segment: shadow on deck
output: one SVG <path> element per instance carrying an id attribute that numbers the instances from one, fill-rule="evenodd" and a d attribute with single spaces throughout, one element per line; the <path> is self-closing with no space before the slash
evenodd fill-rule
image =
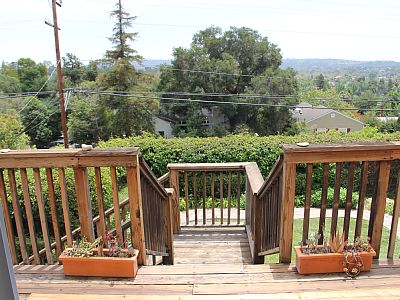
<path id="1" fill-rule="evenodd" d="M 64 277 L 61 265 L 42 266 L 15 266 L 18 287 L 21 298 L 38 299 L 136 299 L 158 299 L 169 295 L 168 299 L 214 299 L 224 295 L 223 299 L 286 299 L 356 298 L 360 299 L 381 297 L 399 299 L 400 293 L 400 272 L 400 260 L 388 260 L 376 262 L 371 272 L 362 274 L 357 280 L 346 279 L 343 274 L 335 274 L 304 276 L 297 274 L 292 267 L 286 264 L 264 265 L 252 265 L 247 236 L 243 227 L 226 228 L 222 227 L 185 227 L 180 234 L 175 235 L 175 265 L 142 266 L 135 279 L 117 279 Z"/>

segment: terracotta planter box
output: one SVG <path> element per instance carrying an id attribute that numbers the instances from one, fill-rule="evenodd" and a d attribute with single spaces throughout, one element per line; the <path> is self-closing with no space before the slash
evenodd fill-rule
<path id="1" fill-rule="evenodd" d="M 93 257 L 74 257 L 66 256 L 65 253 L 70 249 L 65 249 L 63 253 L 59 256 L 59 260 L 62 264 L 64 268 L 64 275 L 73 276 L 82 276 L 105 277 L 122 277 L 135 278 L 138 268 L 137 259 L 138 253 L 137 249 L 133 257 Z"/>
<path id="2" fill-rule="evenodd" d="M 300 245 L 295 247 L 296 259 L 296 267 L 299 274 L 307 274 L 330 273 L 343 272 L 343 267 L 344 255 L 340 253 L 309 254 L 302 254 Z M 363 265 L 362 271 L 370 271 L 372 263 L 372 259 L 376 254 L 374 250 L 370 252 L 361 252 L 360 254 L 362 259 Z"/>

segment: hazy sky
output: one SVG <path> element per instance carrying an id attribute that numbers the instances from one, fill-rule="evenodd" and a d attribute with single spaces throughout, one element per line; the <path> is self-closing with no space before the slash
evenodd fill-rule
<path id="1" fill-rule="evenodd" d="M 400 61 L 400 2 L 393 0 L 326 0 L 290 0 L 268 1 L 249 0 L 245 1 L 233 0 L 148 0 L 144 1 L 132 0 L 124 0 L 123 4 L 132 15 L 137 16 L 133 29 L 139 33 L 139 39 L 132 45 L 144 58 L 159 59 L 168 59 L 172 57 L 172 48 L 179 46 L 189 47 L 193 33 L 212 24 L 227 29 L 231 26 L 239 27 L 244 26 L 257 30 L 280 48 L 284 58 L 337 58 L 359 60 L 391 60 Z M 44 24 L 44 19 L 53 20 L 49 0 L 0 0 L 0 59 L 8 62 L 15 61 L 21 57 L 30 57 L 37 61 L 55 60 L 53 35 L 52 28 Z M 111 33 L 113 22 L 108 15 L 116 0 L 63 0 L 62 8 L 58 9 L 62 55 L 68 52 L 73 53 L 83 60 L 101 58 L 111 45 L 107 38 Z"/>

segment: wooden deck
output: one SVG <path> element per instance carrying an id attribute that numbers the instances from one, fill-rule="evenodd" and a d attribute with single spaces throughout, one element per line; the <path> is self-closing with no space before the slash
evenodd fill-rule
<path id="1" fill-rule="evenodd" d="M 357 280 L 346 279 L 342 274 L 303 276 L 296 273 L 291 266 L 282 264 L 270 265 L 252 265 L 247 236 L 243 228 L 216 228 L 182 228 L 182 233 L 175 236 L 175 265 L 144 266 L 140 268 L 137 276 L 134 280 L 124 279 L 82 278 L 64 277 L 61 265 L 42 266 L 15 266 L 17 285 L 21 298 L 36 299 L 189 299 L 213 299 L 217 298 L 230 299 L 330 299 L 347 298 L 370 299 L 377 298 L 400 299 L 400 260 L 382 261 L 375 263 L 372 272 L 362 274 Z"/>

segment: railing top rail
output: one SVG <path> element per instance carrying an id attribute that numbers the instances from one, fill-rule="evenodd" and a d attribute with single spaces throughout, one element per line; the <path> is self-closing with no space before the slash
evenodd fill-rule
<path id="1" fill-rule="evenodd" d="M 280 174 L 282 172 L 283 168 L 283 156 L 280 156 L 275 163 L 271 170 L 269 174 L 260 188 L 258 194 L 261 198 L 267 190 L 268 190 L 271 185 Z"/>
<path id="2" fill-rule="evenodd" d="M 140 166 L 141 174 L 147 178 L 151 184 L 160 194 L 161 195 L 166 198 L 168 197 L 168 194 L 164 187 L 160 184 L 157 178 L 145 161 L 141 156 L 139 160 Z"/>
<path id="3" fill-rule="evenodd" d="M 116 166 L 132 166 L 136 165 L 136 159 L 128 159 L 126 158 L 138 156 L 139 152 L 139 148 L 110 148 L 108 149 L 93 149 L 89 150 L 77 149 L 61 149 L 21 150 L 13 150 L 0 153 L 0 168 L 29 168 L 52 167 L 85 167 Z"/>
<path id="4" fill-rule="evenodd" d="M 232 163 L 171 163 L 167 165 L 168 169 L 172 170 L 187 171 L 225 171 L 244 170 L 247 165 L 252 164 L 248 162 L 234 162 Z"/>
<path id="5" fill-rule="evenodd" d="M 247 176 L 251 189 L 251 190 L 254 194 L 258 193 L 259 190 L 263 184 L 264 180 L 260 171 L 258 167 L 257 163 L 253 162 L 254 163 L 248 163 L 245 168 Z"/>
<path id="6" fill-rule="evenodd" d="M 334 162 L 368 161 L 375 161 L 400 159 L 400 142 L 382 142 L 380 143 L 367 143 L 345 144 L 322 144 L 310 145 L 306 147 L 301 147 L 297 145 L 283 145 L 285 162 L 290 163 L 311 163 Z"/>

